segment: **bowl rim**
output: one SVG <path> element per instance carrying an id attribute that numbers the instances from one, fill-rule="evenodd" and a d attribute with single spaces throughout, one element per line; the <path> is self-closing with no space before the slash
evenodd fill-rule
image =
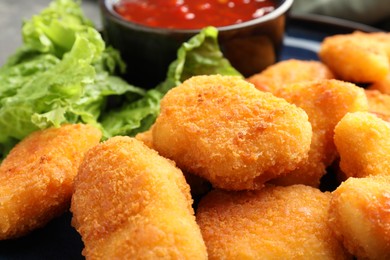
<path id="1" fill-rule="evenodd" d="M 176 29 L 172 28 L 152 27 L 126 20 L 113 10 L 113 5 L 120 0 L 99 0 L 100 4 L 100 7 L 103 12 L 102 16 L 108 16 L 116 22 L 123 26 L 138 30 L 139 31 L 151 32 L 164 34 L 167 33 L 171 33 L 194 34 L 198 33 L 204 28 L 196 29 Z M 287 12 L 293 4 L 294 0 L 282 0 L 282 3 L 275 9 L 271 12 L 266 14 L 263 16 L 247 21 L 241 23 L 224 26 L 216 27 L 220 32 L 225 31 L 235 30 L 244 27 L 249 27 L 269 21 L 273 20 L 281 16 Z"/>

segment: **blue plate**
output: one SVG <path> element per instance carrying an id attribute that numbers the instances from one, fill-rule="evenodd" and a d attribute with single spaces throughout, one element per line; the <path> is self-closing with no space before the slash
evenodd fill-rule
<path id="1" fill-rule="evenodd" d="M 53 220 L 44 228 L 37 230 L 26 236 L 15 240 L 5 241 L 0 241 L 0 259 L 27 259 L 31 260 L 38 259 L 84 259 L 81 253 L 83 246 L 82 240 L 79 235 L 71 225 L 71 214 L 68 212 L 58 218 Z M 307 16 L 291 16 L 286 24 L 288 24 L 283 48 L 281 52 L 280 60 L 284 60 L 292 58 L 306 60 L 318 60 L 317 52 L 319 48 L 321 41 L 327 36 L 338 34 L 350 33 L 356 30 L 371 32 L 380 30 L 375 28 L 343 20 L 315 15 Z"/>

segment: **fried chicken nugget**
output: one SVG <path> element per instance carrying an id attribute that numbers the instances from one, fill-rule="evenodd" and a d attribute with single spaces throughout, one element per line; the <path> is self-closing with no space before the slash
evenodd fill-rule
<path id="1" fill-rule="evenodd" d="M 212 188 L 211 185 L 208 181 L 201 177 L 190 173 L 183 172 L 186 181 L 190 187 L 192 197 L 194 198 L 195 202 Z M 144 144 L 153 149 L 153 140 L 152 131 L 153 125 L 149 130 L 140 133 L 135 136 L 136 139 L 143 142 Z"/>
<path id="2" fill-rule="evenodd" d="M 384 78 L 390 73 L 390 66 L 389 62 L 390 52 L 390 33 L 365 33 L 357 31 L 350 34 L 340 34 L 326 37 L 321 44 L 321 46 L 318 54 L 322 62 L 328 66 L 338 79 L 358 83 L 370 83 L 375 82 Z"/>
<path id="3" fill-rule="evenodd" d="M 375 82 L 368 87 L 369 90 L 376 90 L 381 92 L 381 93 L 390 95 L 390 74 L 389 74 L 384 78 Z"/>
<path id="4" fill-rule="evenodd" d="M 147 146 L 152 149 L 153 149 L 153 138 L 152 131 L 153 125 L 149 130 L 139 133 L 135 136 L 136 139 L 142 142 Z"/>
<path id="5" fill-rule="evenodd" d="M 376 175 L 390 172 L 390 127 L 389 123 L 374 115 L 368 112 L 347 113 L 338 124 L 335 129 L 334 141 L 340 156 L 340 167 L 341 169 L 347 177 L 365 177 L 371 175 Z"/>
<path id="6" fill-rule="evenodd" d="M 377 90 L 370 90 L 366 89 L 365 91 L 367 98 L 369 106 L 369 112 L 374 114 L 386 121 L 390 123 L 390 95 L 384 94 Z"/>
<path id="7" fill-rule="evenodd" d="M 197 221 L 200 227 L 206 244 L 210 259 L 333 259 L 350 259 L 349 255 L 328 226 L 328 210 L 331 194 L 322 192 L 312 187 L 301 185 L 293 185 L 286 187 L 266 187 L 261 190 L 232 192 L 217 190 L 212 191 L 201 200 L 197 212 Z"/>
<path id="8" fill-rule="evenodd" d="M 330 69 L 324 64 L 318 61 L 310 61 L 302 60 L 291 59 L 282 61 L 270 66 L 261 72 L 254 75 L 246 79 L 253 84 L 254 84 L 257 89 L 275 94 L 280 88 L 287 84 L 297 83 L 303 81 L 309 81 L 327 79 L 333 79 L 334 76 Z"/>
<path id="9" fill-rule="evenodd" d="M 326 173 L 326 168 L 333 162 L 337 155 L 337 151 L 333 139 L 335 127 L 347 112 L 362 111 L 368 111 L 368 105 L 367 99 L 363 89 L 353 84 L 337 80 L 320 80 L 322 81 L 304 82 L 289 85 L 279 91 L 277 95 L 305 110 L 308 115 L 313 130 L 313 134 L 309 154 L 309 158 L 305 164 L 287 175 L 276 179 L 274 183 L 281 185 L 302 184 L 318 187 L 322 176 Z"/>
<path id="10" fill-rule="evenodd" d="M 51 128 L 35 132 L 27 137 L 15 146 L 1 164 L 0 169 L 0 240 L 20 237 L 33 230 L 41 227 L 55 217 L 60 215 L 68 209 L 71 199 L 73 182 L 80 164 L 85 152 L 100 141 L 102 135 L 100 131 L 91 125 L 75 124 L 69 124 L 56 128 Z"/>
<path id="11" fill-rule="evenodd" d="M 88 259 L 207 259 L 207 252 L 198 225 L 196 224 L 189 187 L 181 171 L 170 161 L 160 156 L 153 150 L 134 138 L 126 137 L 114 137 L 91 149 L 86 155 L 75 181 L 74 192 L 72 199 L 71 210 L 73 214 L 72 224 L 81 235 L 85 245 L 83 254 Z"/>
<path id="12" fill-rule="evenodd" d="M 210 181 L 214 187 L 233 190 L 261 188 L 265 182 L 295 168 L 306 160 L 312 134 L 311 127 L 306 114 L 303 110 L 272 94 L 257 90 L 253 85 L 238 77 L 213 75 L 215 76 L 199 76 L 193 77 L 167 93 L 161 102 L 161 112 L 153 127 L 153 140 L 154 148 L 162 155 L 175 161 L 183 171 L 198 175 Z"/>
<path id="13" fill-rule="evenodd" d="M 344 182 L 333 192 L 329 210 L 329 222 L 331 227 L 336 235 L 344 244 L 347 249 L 358 259 L 370 259 L 374 260 L 378 259 L 390 259 L 390 179 L 389 175 L 379 175 L 365 178 L 350 178 Z"/>

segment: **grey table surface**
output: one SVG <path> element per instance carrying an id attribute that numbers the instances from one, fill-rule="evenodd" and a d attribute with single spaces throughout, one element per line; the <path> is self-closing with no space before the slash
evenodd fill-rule
<path id="1" fill-rule="evenodd" d="M 39 13 L 43 9 L 48 6 L 51 0 L 0 0 L 0 66 L 2 66 L 10 55 L 15 52 L 18 47 L 22 45 L 22 40 L 21 29 L 23 20 L 29 19 L 34 15 Z M 82 0 L 82 8 L 86 16 L 94 22 L 97 28 L 101 27 L 100 14 L 98 4 L 98 0 Z"/>

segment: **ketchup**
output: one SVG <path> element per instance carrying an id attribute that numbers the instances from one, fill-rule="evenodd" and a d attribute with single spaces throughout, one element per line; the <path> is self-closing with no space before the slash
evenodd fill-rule
<path id="1" fill-rule="evenodd" d="M 220 27 L 240 23 L 260 17 L 273 11 L 275 7 L 275 0 L 121 0 L 114 5 L 114 10 L 123 18 L 130 21 L 152 27 L 186 29 L 200 29 L 207 26 L 211 26 Z"/>

